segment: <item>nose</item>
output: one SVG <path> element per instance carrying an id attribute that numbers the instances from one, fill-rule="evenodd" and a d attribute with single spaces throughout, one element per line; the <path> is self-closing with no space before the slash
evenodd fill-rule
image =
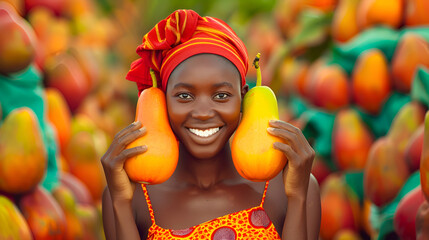
<path id="1" fill-rule="evenodd" d="M 215 112 L 212 106 L 211 105 L 210 101 L 202 99 L 199 99 L 201 100 L 195 102 L 194 107 L 191 113 L 192 118 L 198 119 L 204 121 L 204 120 L 208 120 L 214 117 L 215 116 Z"/>

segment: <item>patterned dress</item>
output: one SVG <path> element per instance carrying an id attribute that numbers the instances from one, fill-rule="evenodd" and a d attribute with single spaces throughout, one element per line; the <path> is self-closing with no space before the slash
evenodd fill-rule
<path id="1" fill-rule="evenodd" d="M 151 227 L 148 230 L 148 240 L 173 239 L 180 239 L 199 240 L 203 239 L 218 240 L 252 240 L 256 239 L 261 240 L 274 240 L 281 239 L 274 226 L 263 207 L 268 185 L 268 182 L 266 182 L 264 191 L 260 205 L 255 207 L 226 215 L 200 224 L 186 229 L 177 230 L 165 229 L 157 225 L 155 221 L 154 213 L 147 190 L 146 186 L 142 184 L 142 188 L 147 202 L 152 223 Z"/>

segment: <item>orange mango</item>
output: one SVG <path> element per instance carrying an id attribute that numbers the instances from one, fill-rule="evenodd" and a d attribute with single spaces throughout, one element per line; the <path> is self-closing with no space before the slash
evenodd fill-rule
<path id="1" fill-rule="evenodd" d="M 378 114 L 387 99 L 391 93 L 391 80 L 388 63 L 383 53 L 377 49 L 371 49 L 364 52 L 358 57 L 357 62 L 353 70 L 352 79 L 352 90 L 353 98 L 357 105 L 366 112 L 374 115 Z"/>
<path id="2" fill-rule="evenodd" d="M 0 190 L 8 193 L 15 194 L 24 193 L 31 190 L 41 182 L 45 174 L 47 163 L 47 159 L 45 147 L 41 131 L 37 117 L 31 109 L 26 107 L 15 109 L 9 113 L 0 127 Z"/>
<path id="3" fill-rule="evenodd" d="M 44 69 L 46 60 L 58 54 L 65 52 L 70 45 L 72 41 L 70 26 L 68 21 L 64 18 L 57 18 L 51 10 L 44 7 L 37 7 L 31 9 L 31 11 L 27 13 L 27 17 L 36 34 L 38 41 L 38 45 L 36 53 L 36 62 L 38 66 L 42 69 Z"/>
<path id="4" fill-rule="evenodd" d="M 427 14 L 427 10 L 429 9 L 429 1 L 425 0 L 407 0 L 406 3 L 405 21 L 405 25 L 410 26 L 428 25 L 429 23 L 429 14 Z"/>
<path id="5" fill-rule="evenodd" d="M 342 231 L 348 229 L 354 231 L 358 230 L 360 206 L 357 197 L 347 186 L 343 178 L 340 174 L 331 174 L 324 182 L 321 186 L 321 220 L 320 235 L 321 239 L 326 240 L 332 239 Z"/>
<path id="6" fill-rule="evenodd" d="M 359 33 L 359 29 L 357 23 L 357 10 L 360 0 L 340 0 L 338 5 L 334 13 L 332 24 L 332 35 L 335 40 L 339 42 L 346 42 L 352 38 Z"/>
<path id="7" fill-rule="evenodd" d="M 389 26 L 393 28 L 398 28 L 402 22 L 403 15 L 404 9 L 404 5 L 403 0 L 390 0 L 387 2 L 384 0 L 361 0 L 358 7 L 357 16 L 358 25 L 361 30 L 366 29 L 372 26 L 379 24 L 385 25 Z"/>
<path id="8" fill-rule="evenodd" d="M 141 122 L 146 129 L 146 134 L 129 144 L 126 149 L 144 145 L 147 145 L 147 151 L 139 155 L 132 157 L 125 161 L 124 168 L 131 180 L 139 183 L 152 184 L 158 184 L 167 180 L 173 173 L 176 168 L 178 160 L 179 148 L 178 142 L 169 124 L 165 96 L 164 92 L 156 86 L 156 78 L 151 70 L 153 81 L 153 86 L 142 91 L 137 102 L 136 115 L 135 120 Z"/>
<path id="9" fill-rule="evenodd" d="M 48 119 L 53 125 L 56 131 L 61 151 L 63 151 L 66 147 L 71 135 L 71 115 L 70 110 L 64 97 L 62 93 L 58 90 L 54 88 L 46 88 L 45 90 L 47 109 L 47 113 Z"/>
<path id="10" fill-rule="evenodd" d="M 416 34 L 408 33 L 403 36 L 399 41 L 398 45 L 395 50 L 391 65 L 393 77 L 393 85 L 397 90 L 405 93 L 409 93 L 411 88 L 414 75 L 419 64 L 420 65 L 429 67 L 429 46 L 427 41 L 422 37 Z"/>
<path id="11" fill-rule="evenodd" d="M 336 240 L 360 240 L 362 239 L 359 234 L 358 231 L 354 231 L 349 229 L 343 229 L 337 233 L 333 239 Z"/>
<path id="12" fill-rule="evenodd" d="M 71 175 L 72 174 L 85 184 L 91 194 L 93 200 L 95 201 L 101 198 L 102 193 L 106 184 L 103 169 L 100 160 L 101 156 L 107 149 L 107 140 L 105 134 L 99 129 L 96 126 L 91 120 L 84 116 L 77 114 L 72 121 L 72 135 L 64 154 L 70 170 Z"/>
<path id="13" fill-rule="evenodd" d="M 339 168 L 343 170 L 363 170 L 365 166 L 368 156 L 368 154 L 374 140 L 369 130 L 363 122 L 357 112 L 351 108 L 346 110 L 341 110 L 336 116 L 334 123 L 333 133 L 332 137 L 333 141 L 333 145 L 332 149 L 334 158 L 336 161 Z"/>

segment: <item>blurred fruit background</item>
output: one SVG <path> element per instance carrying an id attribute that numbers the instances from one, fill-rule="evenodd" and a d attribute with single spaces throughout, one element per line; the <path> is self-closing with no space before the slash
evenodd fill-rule
<path id="1" fill-rule="evenodd" d="M 143 1 L 125 0 L 0 0 L 0 239 L 104 239 L 101 218 L 101 197 L 105 182 L 100 160 L 116 133 L 134 120 L 137 89 L 133 83 L 125 80 L 130 63 L 138 57 L 135 51 L 145 33 L 176 9 L 189 7 L 200 14 L 218 17 L 230 24 L 247 46 L 250 58 L 261 52 L 262 83 L 271 87 L 278 97 L 281 119 L 300 127 L 318 154 L 312 170 L 320 184 L 322 204 L 322 222 L 319 239 L 429 239 L 429 13 L 429 0 L 205 0 Z M 250 68 L 247 80 L 251 87 L 255 85 L 255 70 Z"/>

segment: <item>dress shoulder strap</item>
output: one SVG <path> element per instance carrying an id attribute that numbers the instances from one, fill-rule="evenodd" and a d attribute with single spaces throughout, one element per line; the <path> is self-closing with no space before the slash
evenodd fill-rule
<path id="1" fill-rule="evenodd" d="M 147 189 L 145 184 L 141 184 L 141 186 L 143 190 L 144 195 L 146 200 L 149 212 L 151 220 L 153 225 L 155 225 L 155 218 L 153 209 L 148 193 Z"/>
<path id="2" fill-rule="evenodd" d="M 260 206 L 263 207 L 263 205 L 265 201 L 267 190 L 269 183 L 269 181 L 266 181 L 264 190 Z"/>

